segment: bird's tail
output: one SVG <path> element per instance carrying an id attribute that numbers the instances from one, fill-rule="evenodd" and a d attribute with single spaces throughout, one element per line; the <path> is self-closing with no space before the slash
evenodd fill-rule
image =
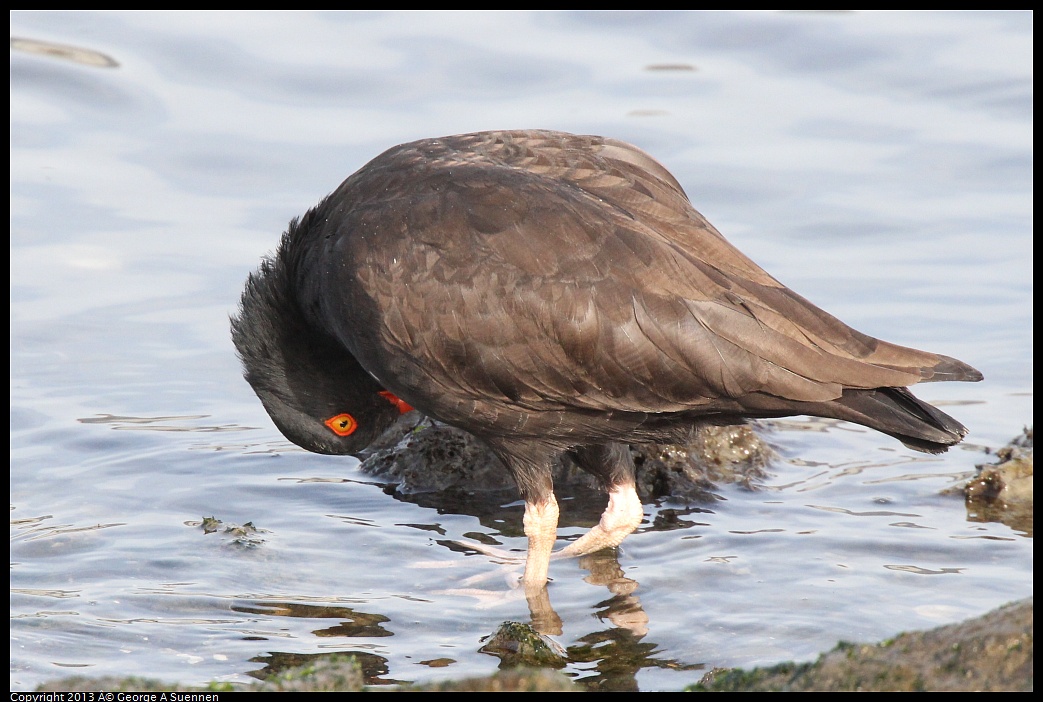
<path id="1" fill-rule="evenodd" d="M 953 418 L 927 403 L 918 399 L 907 388 L 880 388 L 876 389 L 847 389 L 839 399 L 824 404 L 825 410 L 812 413 L 856 423 L 876 430 L 894 437 L 910 448 L 931 453 L 945 452 L 950 446 L 960 442 L 967 433 L 967 429 Z"/>

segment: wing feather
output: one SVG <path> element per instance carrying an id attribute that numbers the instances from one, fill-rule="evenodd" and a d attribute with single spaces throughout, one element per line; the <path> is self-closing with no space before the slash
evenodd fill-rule
<path id="1" fill-rule="evenodd" d="M 841 397 L 844 388 L 902 387 L 938 375 L 953 379 L 969 368 L 952 359 L 882 342 L 854 330 L 783 286 L 730 244 L 692 207 L 679 183 L 652 156 L 619 141 L 547 132 L 504 132 L 426 140 L 388 152 L 351 178 L 332 197 L 342 209 L 335 221 L 351 230 L 327 237 L 341 248 L 328 258 L 345 263 L 326 270 L 327 290 L 347 290 L 342 304 L 325 309 L 326 323 L 378 378 L 383 374 L 417 394 L 431 388 L 465 403 L 502 402 L 534 410 L 575 409 L 658 413 L 709 410 L 723 402 L 733 407 L 751 393 L 802 402 L 824 402 Z M 353 328 L 375 325 L 380 342 L 361 347 Z"/>

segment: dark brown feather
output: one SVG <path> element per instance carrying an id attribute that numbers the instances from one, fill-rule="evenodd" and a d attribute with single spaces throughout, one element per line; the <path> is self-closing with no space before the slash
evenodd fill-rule
<path id="1" fill-rule="evenodd" d="M 312 290 L 318 301 L 341 300 L 344 304 L 323 306 L 317 323 L 335 334 L 380 381 L 427 412 L 465 426 L 474 421 L 484 433 L 510 433 L 513 424 L 521 435 L 567 442 L 575 430 L 551 416 L 576 410 L 640 415 L 716 413 L 725 407 L 736 413 L 763 414 L 763 402 L 744 403 L 746 395 L 772 396 L 780 403 L 826 403 L 841 398 L 845 388 L 901 387 L 942 375 L 947 379 L 977 379 L 976 371 L 953 359 L 882 342 L 857 332 L 781 285 L 725 240 L 690 204 L 679 184 L 650 156 L 619 141 L 546 132 L 505 132 L 427 140 L 390 150 L 351 178 L 320 207 L 325 260 L 337 263 Z"/>

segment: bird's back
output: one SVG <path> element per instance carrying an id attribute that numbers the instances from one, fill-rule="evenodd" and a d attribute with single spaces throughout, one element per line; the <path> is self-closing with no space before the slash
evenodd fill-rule
<path id="1" fill-rule="evenodd" d="M 840 399 L 845 390 L 902 387 L 927 380 L 980 380 L 978 371 L 955 359 L 886 343 L 855 331 L 779 283 L 729 243 L 691 205 L 682 188 L 662 165 L 635 147 L 611 139 L 532 131 L 480 133 L 415 142 L 390 149 L 358 171 L 311 213 L 312 223 L 297 246 L 302 306 L 312 320 L 342 342 L 380 383 L 427 413 L 481 434 L 609 438 L 672 418 L 718 415 L 776 416 Z"/>

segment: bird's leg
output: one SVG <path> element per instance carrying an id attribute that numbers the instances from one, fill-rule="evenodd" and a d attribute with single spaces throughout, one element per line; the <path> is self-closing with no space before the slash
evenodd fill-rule
<path id="1" fill-rule="evenodd" d="M 617 546 L 640 525 L 643 518 L 643 508 L 636 491 L 635 482 L 636 469 L 629 446 L 621 443 L 610 443 L 579 446 L 572 451 L 572 455 L 582 469 L 598 477 L 599 481 L 608 489 L 609 500 L 599 522 L 586 534 L 557 553 L 555 557 L 579 556 L 605 548 Z"/>
<path id="2" fill-rule="evenodd" d="M 623 540 L 639 526 L 644 516 L 641 502 L 637 494 L 634 482 L 630 481 L 610 487 L 608 504 L 599 521 L 592 529 L 560 551 L 554 554 L 556 558 L 584 555 L 601 549 L 618 546 Z M 530 554 L 532 547 L 532 542 L 530 537 Z"/>
<path id="3" fill-rule="evenodd" d="M 553 553 L 559 514 L 559 509 L 553 490 L 550 466 L 555 454 L 554 450 L 533 443 L 511 442 L 502 438 L 486 439 L 508 467 L 525 500 L 524 530 L 529 542 L 522 582 L 527 591 L 542 588 L 547 582 L 550 559 L 577 556 L 618 545 L 639 526 L 643 517 L 643 509 L 635 488 L 635 468 L 628 445 L 613 442 L 575 447 L 573 454 L 580 467 L 598 477 L 609 489 L 609 502 L 600 520 L 589 532 L 560 551 Z"/>
<path id="4" fill-rule="evenodd" d="M 525 533 L 528 538 L 528 548 L 524 575 L 522 581 L 526 589 L 541 588 L 546 584 L 551 554 L 556 537 L 556 531 L 559 514 L 559 510 L 554 494 L 551 492 L 541 499 L 526 500 L 523 524 Z"/>

